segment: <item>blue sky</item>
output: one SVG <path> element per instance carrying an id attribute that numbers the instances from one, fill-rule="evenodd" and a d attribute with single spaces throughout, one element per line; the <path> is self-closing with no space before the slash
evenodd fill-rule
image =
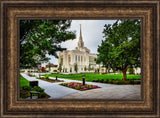
<path id="1" fill-rule="evenodd" d="M 103 37 L 103 32 L 102 34 L 104 27 L 104 25 L 107 24 L 112 24 L 117 20 L 72 20 L 71 27 L 67 30 L 76 31 L 76 39 L 67 41 L 62 43 L 61 44 L 62 47 L 67 48 L 67 50 L 71 50 L 75 49 L 75 48 L 78 44 L 77 45 L 79 37 L 80 25 L 81 23 L 82 37 L 84 42 L 84 46 L 88 48 L 89 50 L 90 48 L 91 53 L 97 53 L 98 44 L 99 45 L 101 44 L 101 40 L 105 39 Z M 50 62 L 54 64 L 58 64 L 58 59 L 54 58 L 54 56 L 50 56 L 48 55 L 49 58 L 51 58 Z M 44 65 L 42 66 L 46 65 L 46 63 L 41 65 Z"/>

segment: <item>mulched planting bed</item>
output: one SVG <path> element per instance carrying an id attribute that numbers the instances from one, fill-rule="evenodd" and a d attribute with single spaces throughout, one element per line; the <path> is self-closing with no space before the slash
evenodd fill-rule
<path id="1" fill-rule="evenodd" d="M 122 85 L 136 85 L 141 84 L 141 80 L 125 80 L 127 81 L 123 80 L 116 80 L 112 79 L 108 80 L 102 80 L 104 79 L 100 80 L 93 80 L 92 82 L 106 83 L 109 84 Z"/>
<path id="2" fill-rule="evenodd" d="M 70 82 L 68 83 L 61 83 L 60 85 L 64 86 L 78 90 L 82 91 L 87 90 L 93 89 L 100 88 L 98 85 L 94 85 L 88 84 L 83 85 L 82 83 L 74 82 Z"/>
<path id="3" fill-rule="evenodd" d="M 37 99 L 48 99 L 50 96 L 49 95 L 45 93 L 45 97 L 39 98 Z"/>
<path id="4" fill-rule="evenodd" d="M 36 78 L 39 79 L 52 83 L 57 82 L 65 82 L 62 80 L 57 80 L 57 81 L 54 79 L 47 79 L 42 77 L 38 78 L 40 77 Z"/>
<path id="5" fill-rule="evenodd" d="M 35 77 L 35 75 L 29 74 L 28 75 L 28 76 L 33 77 Z"/>
<path id="6" fill-rule="evenodd" d="M 48 99 L 50 96 L 44 92 L 44 89 L 43 89 L 38 86 L 34 86 L 33 88 L 30 86 L 24 86 L 24 87 L 20 89 L 20 98 L 22 99 L 30 97 L 30 93 L 31 91 L 34 92 L 39 92 L 40 96 L 41 97 L 37 99 Z M 37 94 L 32 94 L 32 96 L 37 96 Z"/>

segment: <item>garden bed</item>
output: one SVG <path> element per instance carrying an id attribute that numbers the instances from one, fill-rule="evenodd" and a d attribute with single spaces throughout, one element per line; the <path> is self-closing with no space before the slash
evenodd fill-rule
<path id="1" fill-rule="evenodd" d="M 37 79 L 40 79 L 51 83 L 58 82 L 63 82 L 63 80 L 60 80 L 56 79 L 58 80 L 54 79 L 50 79 L 48 75 L 43 76 L 45 77 L 37 77 Z"/>
<path id="2" fill-rule="evenodd" d="M 26 74 L 31 77 L 35 77 L 35 75 L 33 75 L 29 73 L 30 74 Z"/>
<path id="3" fill-rule="evenodd" d="M 102 80 L 96 79 L 98 80 L 92 80 L 92 82 L 97 82 L 110 84 L 123 85 L 132 85 L 141 84 L 141 80 L 136 80 L 132 79 L 128 80 L 124 81 L 126 80 L 117 80 L 111 79 L 107 80 L 101 79 Z"/>
<path id="4" fill-rule="evenodd" d="M 60 85 L 64 86 L 78 90 L 82 91 L 87 90 L 93 89 L 100 88 L 98 85 L 94 85 L 88 84 L 83 85 L 82 83 L 74 82 L 70 82 L 68 83 L 61 83 Z"/>
<path id="5" fill-rule="evenodd" d="M 40 79 L 51 83 L 58 82 L 65 82 L 62 80 L 57 80 L 56 82 L 56 79 L 47 79 L 43 77 L 37 77 L 37 79 Z"/>
<path id="6" fill-rule="evenodd" d="M 30 86 L 24 86 L 20 91 L 20 98 L 26 98 L 30 97 L 30 91 L 39 92 L 40 94 L 39 98 L 40 96 L 40 98 L 37 99 L 48 99 L 50 96 L 45 93 L 44 90 L 45 89 L 43 89 L 38 86 L 34 86 L 34 88 L 33 88 Z M 32 96 L 37 96 L 37 94 L 33 94 Z"/>

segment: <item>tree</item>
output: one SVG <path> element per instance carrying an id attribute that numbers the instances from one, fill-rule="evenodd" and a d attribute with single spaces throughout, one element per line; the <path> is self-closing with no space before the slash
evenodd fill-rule
<path id="1" fill-rule="evenodd" d="M 99 74 L 99 70 L 100 70 L 98 67 L 97 71 Z"/>
<path id="2" fill-rule="evenodd" d="M 86 65 L 84 69 L 86 72 L 87 70 Z"/>
<path id="3" fill-rule="evenodd" d="M 133 67 L 132 68 L 128 68 L 129 75 L 130 74 L 135 74 L 135 71 Z"/>
<path id="4" fill-rule="evenodd" d="M 105 40 L 103 41 L 102 39 L 102 42 L 100 46 L 98 46 L 98 57 L 96 62 L 99 63 L 103 63 L 104 66 L 109 69 L 110 68 L 112 68 L 115 72 L 115 70 L 119 70 L 123 72 L 123 79 L 126 80 L 126 74 L 127 68 L 132 67 L 140 67 L 140 29 L 141 31 L 140 23 L 141 25 L 140 20 L 117 20 L 113 25 L 109 24 L 104 26 L 104 30 L 103 32 Z"/>
<path id="5" fill-rule="evenodd" d="M 89 73 L 91 70 L 92 69 L 90 64 L 89 63 L 88 69 Z"/>
<path id="6" fill-rule="evenodd" d="M 59 65 L 58 69 L 61 73 L 62 69 L 62 63 L 63 65 L 62 59 Z"/>
<path id="7" fill-rule="evenodd" d="M 70 74 L 72 72 L 72 68 L 70 68 Z"/>
<path id="8" fill-rule="evenodd" d="M 51 63 L 49 61 L 48 65 L 49 69 L 49 73 L 51 70 Z"/>
<path id="9" fill-rule="evenodd" d="M 60 43 L 66 41 L 66 40 L 75 39 L 75 32 L 70 31 L 66 30 L 70 27 L 71 23 L 71 20 L 21 20 L 20 23 L 20 67 L 24 67 L 27 65 L 36 66 L 42 62 L 46 62 L 51 58 L 49 58 L 45 55 L 52 55 L 58 58 L 57 52 L 65 50 L 65 48 L 60 47 Z"/>
<path id="10" fill-rule="evenodd" d="M 78 66 L 76 62 L 74 65 L 74 72 L 75 70 L 77 74 L 78 71 Z"/>

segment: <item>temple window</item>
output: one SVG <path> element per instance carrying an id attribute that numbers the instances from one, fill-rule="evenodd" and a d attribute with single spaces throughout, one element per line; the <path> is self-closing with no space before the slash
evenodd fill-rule
<path id="1" fill-rule="evenodd" d="M 77 54 L 75 57 L 75 61 L 77 62 Z"/>

